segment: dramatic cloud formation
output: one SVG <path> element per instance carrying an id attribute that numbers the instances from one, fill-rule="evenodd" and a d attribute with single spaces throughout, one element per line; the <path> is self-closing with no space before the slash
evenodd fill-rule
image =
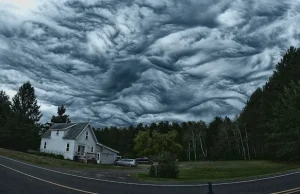
<path id="1" fill-rule="evenodd" d="M 99 126 L 117 125 L 122 126 L 141 122 L 145 123 L 164 120 L 174 121 L 195 120 L 202 119 L 209 122 L 213 117 L 227 115 L 232 117 L 240 112 L 250 95 L 257 87 L 262 86 L 271 74 L 276 64 L 289 46 L 299 46 L 300 30 L 297 24 L 300 19 L 300 0 L 283 0 L 279 1 L 259 0 L 213 0 L 209 1 L 195 0 L 84 0 L 80 1 L 72 0 L 0 0 L 0 88 L 6 91 L 11 96 L 15 94 L 19 86 L 29 80 L 36 89 L 37 96 L 44 116 L 43 121 L 49 120 L 51 115 L 56 113 L 57 106 L 65 104 L 72 121 L 90 121 Z"/>

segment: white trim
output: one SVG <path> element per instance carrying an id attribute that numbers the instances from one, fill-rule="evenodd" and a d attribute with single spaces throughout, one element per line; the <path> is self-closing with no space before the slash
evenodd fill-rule
<path id="1" fill-rule="evenodd" d="M 78 123 L 74 123 L 74 125 L 70 125 L 69 127 L 56 129 L 51 129 L 52 125 L 49 129 L 50 131 L 61 130 L 66 130 L 76 125 Z M 53 123 L 56 124 L 66 124 L 64 123 Z"/>
<path id="2" fill-rule="evenodd" d="M 86 179 L 104 182 L 120 184 L 131 185 L 147 186 L 162 187 L 199 187 L 206 186 L 207 188 L 207 184 L 197 184 L 181 185 L 177 185 L 173 184 L 169 185 L 155 184 L 145 184 L 135 183 L 116 181 L 108 180 L 104 179 L 100 179 L 88 177 L 66 173 L 41 167 L 23 162 L 9 158 L 4 156 L 0 156 L 2 158 L 4 158 L 10 160 L 26 165 L 44 170 L 45 170 L 56 173 L 71 176 Z M 300 174 L 300 169 L 298 169 L 299 171 L 291 173 L 280 175 L 270 177 L 254 179 L 250 180 L 240 181 L 231 182 L 217 183 L 211 185 L 217 186 L 224 185 L 228 185 L 253 182 L 259 181 L 273 179 L 288 176 L 298 174 Z"/>
<path id="3" fill-rule="evenodd" d="M 75 140 L 79 139 L 78 138 L 89 125 L 89 129 L 90 129 L 92 134 L 93 134 L 94 139 L 97 145 L 98 141 L 91 126 L 90 127 L 90 123 L 88 123 L 82 130 L 79 134 L 79 135 L 76 136 Z"/>
<path id="4" fill-rule="evenodd" d="M 76 137 L 74 140 L 76 140 L 83 132 L 89 124 L 89 122 L 81 131 Z"/>

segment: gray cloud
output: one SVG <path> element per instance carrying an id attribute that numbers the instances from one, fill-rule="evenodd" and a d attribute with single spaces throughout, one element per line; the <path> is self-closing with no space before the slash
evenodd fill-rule
<path id="1" fill-rule="evenodd" d="M 300 34 L 297 24 L 300 18 L 300 2 L 296 0 L 271 1 L 265 0 L 234 1 L 228 0 L 199 1 L 195 0 L 182 1 L 176 0 L 127 0 L 123 1 L 111 0 L 90 0 L 86 1 L 70 0 L 29 1 L 25 4 L 15 1 L 0 1 L 0 78 L 1 82 L 0 89 L 4 89 L 12 96 L 23 82 L 30 81 L 34 86 L 44 114 L 43 121 L 49 120 L 51 115 L 55 114 L 57 106 L 65 104 L 72 121 L 90 121 L 99 126 L 116 125 L 120 126 L 165 120 L 174 121 L 197 120 L 201 119 L 209 121 L 216 116 L 233 116 L 239 113 L 252 92 L 258 87 L 263 85 L 274 69 L 275 65 L 289 46 L 299 46 Z"/>

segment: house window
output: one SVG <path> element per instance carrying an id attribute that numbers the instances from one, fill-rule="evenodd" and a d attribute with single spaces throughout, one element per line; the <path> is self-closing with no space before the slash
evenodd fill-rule
<path id="1" fill-rule="evenodd" d="M 86 141 L 88 138 L 88 132 L 86 132 Z"/>
<path id="2" fill-rule="evenodd" d="M 59 130 L 57 130 L 56 135 L 59 135 Z"/>
<path id="3" fill-rule="evenodd" d="M 67 143 L 66 151 L 69 151 L 69 143 Z"/>
<path id="4" fill-rule="evenodd" d="M 44 149 L 46 149 L 47 142 L 44 142 Z"/>
<path id="5" fill-rule="evenodd" d="M 94 150 L 92 146 L 91 148 L 91 152 L 95 151 Z"/>

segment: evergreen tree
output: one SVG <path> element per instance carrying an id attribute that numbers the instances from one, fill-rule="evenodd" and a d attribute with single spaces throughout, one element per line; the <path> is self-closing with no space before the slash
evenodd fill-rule
<path id="1" fill-rule="evenodd" d="M 62 106 L 58 107 L 57 112 L 57 116 L 55 116 L 53 115 L 51 119 L 51 122 L 54 123 L 71 123 L 70 118 L 69 120 L 69 115 L 67 115 L 65 114 L 66 110 L 66 109 L 63 104 Z"/>
<path id="2" fill-rule="evenodd" d="M 0 91 L 0 130 L 0 147 L 7 147 L 7 144 L 9 141 L 11 134 L 9 130 L 9 128 L 11 120 L 12 113 L 11 108 L 11 102 L 9 101 L 9 97 L 4 91 Z"/>
<path id="3" fill-rule="evenodd" d="M 12 106 L 12 110 L 14 117 L 14 123 L 12 127 L 12 131 L 14 135 L 11 147 L 20 150 L 26 151 L 30 147 L 38 147 L 39 141 L 39 121 L 42 116 L 40 110 L 40 106 L 38 106 L 35 93 L 34 87 L 29 82 L 25 82 L 19 89 L 19 90 L 12 100 L 13 101 Z"/>

